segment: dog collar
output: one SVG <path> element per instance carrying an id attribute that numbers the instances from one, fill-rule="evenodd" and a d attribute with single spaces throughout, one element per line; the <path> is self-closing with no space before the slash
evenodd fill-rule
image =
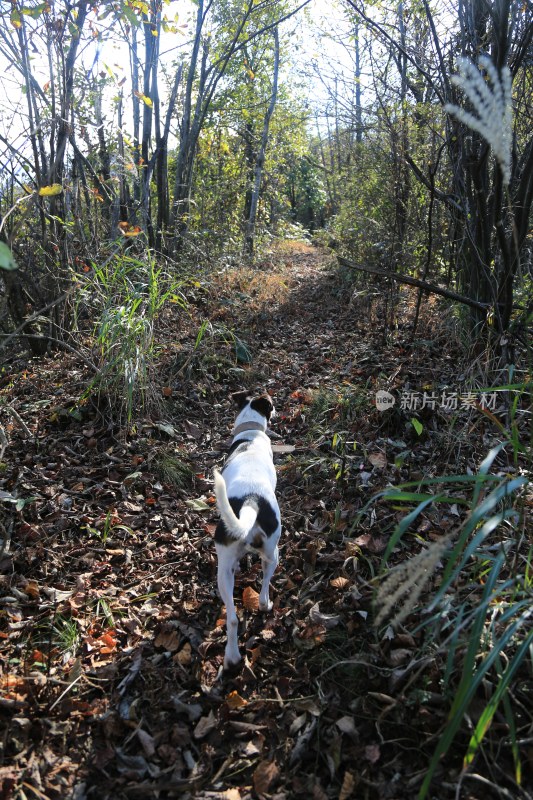
<path id="1" fill-rule="evenodd" d="M 251 421 L 242 423 L 234 428 L 233 433 L 233 438 L 240 434 L 248 431 L 257 430 L 265 432 L 265 427 L 260 423 Z"/>

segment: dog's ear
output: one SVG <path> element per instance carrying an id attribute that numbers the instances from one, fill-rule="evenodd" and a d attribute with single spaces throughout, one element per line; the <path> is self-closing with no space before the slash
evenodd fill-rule
<path id="1" fill-rule="evenodd" d="M 232 399 L 236 404 L 241 411 L 249 400 L 249 393 L 245 390 L 243 391 L 239 391 L 231 394 Z"/>
<path id="2" fill-rule="evenodd" d="M 272 399 L 270 397 L 267 393 L 263 393 L 263 394 L 253 399 L 250 404 L 251 408 L 263 415 L 267 420 L 269 420 L 274 408 Z"/>

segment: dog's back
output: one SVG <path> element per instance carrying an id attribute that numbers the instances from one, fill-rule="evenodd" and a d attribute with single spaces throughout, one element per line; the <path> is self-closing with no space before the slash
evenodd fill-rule
<path id="1" fill-rule="evenodd" d="M 237 401 L 241 410 L 234 428 L 234 439 L 222 472 L 214 471 L 214 488 L 221 519 L 214 534 L 218 558 L 218 587 L 227 610 L 228 636 L 224 661 L 225 668 L 240 661 L 237 637 L 237 620 L 233 599 L 234 573 L 239 560 L 247 550 L 252 550 L 260 555 L 263 567 L 263 579 L 259 600 L 260 609 L 269 610 L 272 606 L 269 596 L 269 583 L 278 562 L 278 550 L 277 545 L 281 532 L 280 513 L 275 493 L 276 477 L 270 441 L 265 432 L 267 423 L 273 410 L 273 404 L 268 395 L 253 397 L 241 392 Z"/>

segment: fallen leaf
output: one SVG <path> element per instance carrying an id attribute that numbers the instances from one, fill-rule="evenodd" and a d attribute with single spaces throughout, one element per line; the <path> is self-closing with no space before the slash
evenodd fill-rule
<path id="1" fill-rule="evenodd" d="M 54 603 L 60 604 L 62 602 L 70 598 L 74 593 L 74 591 L 65 591 L 53 588 L 54 587 L 43 587 L 42 592 Z"/>
<path id="2" fill-rule="evenodd" d="M 190 664 L 192 659 L 192 648 L 190 642 L 185 642 L 185 643 L 181 650 L 174 656 L 173 660 L 183 666 L 186 666 Z"/>
<path id="3" fill-rule="evenodd" d="M 318 646 L 324 642 L 326 637 L 326 628 L 322 625 L 316 624 L 306 626 L 300 631 L 294 631 L 293 638 L 296 646 L 303 650 L 310 650 Z"/>
<path id="4" fill-rule="evenodd" d="M 340 718 L 336 721 L 336 725 L 340 731 L 349 735 L 357 735 L 357 730 L 355 726 L 355 722 L 353 717 L 347 715 Z"/>
<path id="5" fill-rule="evenodd" d="M 396 667 L 406 662 L 413 655 L 413 651 L 405 648 L 398 648 L 390 652 L 389 657 L 389 661 L 392 667 Z"/>
<path id="6" fill-rule="evenodd" d="M 373 764 L 377 763 L 381 757 L 380 748 L 378 744 L 372 744 L 365 747 L 365 756 L 368 761 Z"/>
<path id="7" fill-rule="evenodd" d="M 195 511 L 202 512 L 202 511 L 211 510 L 211 506 L 207 504 L 203 498 L 194 499 L 186 500 L 186 505 Z"/>
<path id="8" fill-rule="evenodd" d="M 176 432 L 173 426 L 168 423 L 156 422 L 153 426 L 165 433 L 171 437 L 176 437 Z"/>
<path id="9" fill-rule="evenodd" d="M 40 591 L 37 581 L 33 580 L 28 580 L 25 584 L 23 588 L 24 592 L 34 599 L 36 599 L 39 597 Z"/>
<path id="10" fill-rule="evenodd" d="M 198 440 L 202 438 L 202 432 L 200 428 L 195 424 L 187 420 L 183 421 L 183 426 L 187 435 Z"/>
<path id="11" fill-rule="evenodd" d="M 317 603 L 309 610 L 309 617 L 313 623 L 324 626 L 328 630 L 337 626 L 341 619 L 340 615 L 327 614 L 320 612 L 319 603 Z"/>
<path id="12" fill-rule="evenodd" d="M 213 711 L 210 711 L 209 715 L 205 717 L 201 717 L 196 726 L 194 730 L 194 737 L 197 739 L 201 739 L 208 735 L 216 726 L 217 722 Z"/>
<path id="13" fill-rule="evenodd" d="M 167 652 L 174 652 L 178 650 L 180 643 L 180 637 L 178 632 L 174 629 L 168 630 L 161 630 L 157 635 L 154 642 L 155 646 L 164 648 Z"/>
<path id="14" fill-rule="evenodd" d="M 369 455 L 368 458 L 371 464 L 378 469 L 382 469 L 386 468 L 387 464 L 387 458 L 385 454 L 381 452 L 377 452 Z"/>
<path id="15" fill-rule="evenodd" d="M 264 760 L 259 763 L 253 774 L 253 783 L 255 791 L 259 795 L 268 793 L 271 784 L 279 777 L 279 770 L 275 762 Z"/>
<path id="16" fill-rule="evenodd" d="M 388 542 L 388 538 L 383 536 L 373 536 L 370 534 L 364 534 L 354 539 L 354 544 L 369 551 L 369 552 L 378 554 L 382 552 L 386 549 Z"/>
<path id="17" fill-rule="evenodd" d="M 245 587 L 243 591 L 243 604 L 246 609 L 251 611 L 255 611 L 259 609 L 259 595 L 253 588 L 249 587 Z"/>
<path id="18" fill-rule="evenodd" d="M 344 577 L 340 576 L 336 578 L 335 578 L 330 581 L 330 585 L 335 588 L 340 589 L 344 589 L 350 583 L 349 579 L 348 579 Z"/>
<path id="19" fill-rule="evenodd" d="M 355 777 L 351 772 L 347 770 L 344 777 L 341 789 L 339 795 L 339 800 L 347 800 L 352 794 L 354 790 L 355 786 Z"/>
<path id="20" fill-rule="evenodd" d="M 305 724 L 307 720 L 307 714 L 304 710 L 304 712 L 295 718 L 291 724 L 289 730 L 289 735 L 292 737 L 296 735 L 299 731 Z"/>
<path id="21" fill-rule="evenodd" d="M 276 444 L 272 444 L 272 452 L 279 454 L 289 454 L 294 452 L 296 448 L 294 445 Z"/>
<path id="22" fill-rule="evenodd" d="M 247 705 L 248 701 L 241 697 L 236 690 L 233 691 L 227 696 L 226 701 L 227 704 L 230 709 L 235 710 L 243 707 Z"/>

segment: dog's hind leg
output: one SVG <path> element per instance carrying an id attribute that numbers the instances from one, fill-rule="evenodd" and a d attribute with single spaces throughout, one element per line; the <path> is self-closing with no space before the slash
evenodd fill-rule
<path id="1" fill-rule="evenodd" d="M 269 594 L 270 581 L 277 567 L 279 560 L 279 554 L 277 544 L 276 544 L 271 553 L 266 553 L 262 558 L 263 578 L 259 598 L 259 609 L 265 611 L 269 611 L 272 607 L 272 602 L 270 601 Z M 277 542 L 278 535 L 275 541 Z"/>
<path id="2" fill-rule="evenodd" d="M 227 639 L 224 658 L 224 669 L 228 669 L 237 664 L 241 658 L 238 646 L 238 620 L 235 608 L 233 595 L 234 591 L 234 574 L 238 561 L 233 546 L 217 546 L 218 562 L 218 586 L 221 597 L 226 607 Z"/>

